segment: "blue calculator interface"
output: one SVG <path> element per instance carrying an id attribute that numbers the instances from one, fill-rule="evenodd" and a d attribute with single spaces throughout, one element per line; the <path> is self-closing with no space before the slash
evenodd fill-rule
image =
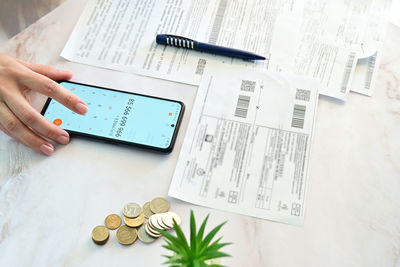
<path id="1" fill-rule="evenodd" d="M 156 98 L 152 97 L 104 89 L 96 87 L 68 82 L 59 83 L 65 88 L 80 97 L 88 106 L 88 112 L 84 115 L 77 114 L 54 100 L 50 101 L 44 115 L 48 120 L 66 130 L 76 132 L 138 144 L 165 149 L 169 147 L 173 139 L 182 107 L 181 103 L 175 101 Z"/>

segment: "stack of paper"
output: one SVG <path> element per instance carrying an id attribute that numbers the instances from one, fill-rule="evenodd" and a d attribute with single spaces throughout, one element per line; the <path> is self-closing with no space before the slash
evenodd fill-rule
<path id="1" fill-rule="evenodd" d="M 349 91 L 372 96 L 378 71 L 386 23 L 385 19 L 390 9 L 391 0 L 246 0 L 242 1 L 212 0 L 207 1 L 195 0 L 179 1 L 157 0 L 120 0 L 110 1 L 90 0 L 62 53 L 63 57 L 71 61 L 186 83 L 200 86 L 188 131 L 170 190 L 171 195 L 196 203 L 269 219 L 298 224 L 302 222 L 310 145 L 318 93 L 345 101 Z M 157 45 L 155 41 L 156 34 L 174 34 L 213 44 L 241 49 L 265 56 L 268 60 L 251 62 L 167 46 Z M 226 105 L 220 106 L 215 102 L 219 96 L 229 100 Z"/>
<path id="2" fill-rule="evenodd" d="M 298 74 L 318 79 L 321 83 L 320 93 L 329 96 L 344 100 L 350 90 L 368 95 L 372 95 L 380 58 L 385 26 L 385 18 L 390 8 L 391 0 L 307 0 L 291 1 L 272 0 L 264 1 L 254 0 L 238 1 L 218 0 L 202 1 L 198 0 L 178 1 L 157 0 L 139 1 L 129 1 L 125 0 L 107 1 L 90 0 L 62 53 L 63 57 L 72 61 L 197 85 L 200 81 L 204 67 L 217 62 L 224 62 L 234 65 L 243 65 L 251 68 Z M 197 40 L 254 52 L 268 57 L 265 62 L 250 62 L 181 49 L 157 45 L 154 40 L 157 33 L 177 34 Z"/>

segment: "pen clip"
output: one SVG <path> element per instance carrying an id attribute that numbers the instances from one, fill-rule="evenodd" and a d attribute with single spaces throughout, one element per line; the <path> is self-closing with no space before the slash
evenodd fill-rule
<path id="1" fill-rule="evenodd" d="M 194 47 L 195 41 L 189 38 L 183 37 L 183 36 L 167 34 L 162 34 L 164 35 L 166 40 L 166 44 L 169 45 L 177 47 L 181 47 L 190 49 L 194 49 Z"/>

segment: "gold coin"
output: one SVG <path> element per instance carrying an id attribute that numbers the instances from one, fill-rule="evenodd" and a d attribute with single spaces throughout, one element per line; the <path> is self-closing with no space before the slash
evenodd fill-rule
<path id="1" fill-rule="evenodd" d="M 122 221 L 121 220 L 120 216 L 116 214 L 110 214 L 112 215 L 108 215 L 105 220 L 105 226 L 111 230 L 116 229 L 120 226 Z"/>
<path id="2" fill-rule="evenodd" d="M 124 217 L 123 219 L 126 225 L 130 227 L 138 227 L 142 225 L 144 223 L 145 219 L 144 213 L 142 211 L 138 217 L 134 218 L 129 218 L 125 216 Z"/>
<path id="3" fill-rule="evenodd" d="M 107 241 L 109 237 L 109 230 L 104 226 L 100 225 L 95 227 L 92 232 L 92 239 L 96 244 L 101 245 L 105 244 Z"/>
<path id="4" fill-rule="evenodd" d="M 153 199 L 150 203 L 150 208 L 153 213 L 163 213 L 168 211 L 170 207 L 170 206 L 169 202 L 166 199 L 160 197 Z"/>
<path id="5" fill-rule="evenodd" d="M 139 228 L 138 233 L 138 238 L 144 243 L 151 243 L 155 241 L 156 239 L 151 236 L 146 232 L 145 227 L 147 225 L 143 225 Z"/>
<path id="6" fill-rule="evenodd" d="M 150 207 L 150 202 L 146 202 L 143 206 L 143 212 L 146 218 L 148 218 L 154 214 L 151 210 Z"/>
<path id="7" fill-rule="evenodd" d="M 125 245 L 130 245 L 134 243 L 137 238 L 138 234 L 137 229 L 129 227 L 125 225 L 123 225 L 117 230 L 116 235 L 117 239 L 120 244 Z"/>

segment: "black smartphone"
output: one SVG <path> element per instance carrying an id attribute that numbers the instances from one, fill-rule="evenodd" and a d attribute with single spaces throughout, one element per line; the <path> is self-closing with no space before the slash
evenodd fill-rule
<path id="1" fill-rule="evenodd" d="M 184 104 L 179 101 L 133 93 L 125 92 L 113 89 L 94 86 L 68 81 L 60 81 L 59 83 L 65 88 L 81 98 L 88 106 L 88 112 L 84 115 L 75 113 L 51 98 L 48 99 L 41 113 L 46 118 L 51 122 L 67 131 L 71 136 L 75 135 L 89 137 L 109 142 L 136 146 L 168 153 L 173 149 L 184 111 Z"/>

